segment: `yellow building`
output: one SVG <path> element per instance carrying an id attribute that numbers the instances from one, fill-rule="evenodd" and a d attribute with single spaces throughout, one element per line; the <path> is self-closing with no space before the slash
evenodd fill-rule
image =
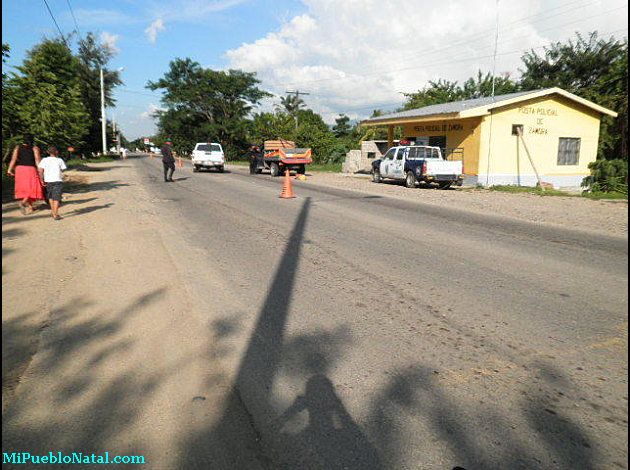
<path id="1" fill-rule="evenodd" d="M 534 186 L 540 180 L 557 188 L 576 188 L 589 173 L 588 164 L 596 160 L 601 116 L 606 115 L 617 117 L 614 112 L 559 88 L 550 88 L 541 90 L 516 93 L 429 106 L 372 118 L 361 123 L 367 126 L 388 126 L 390 147 L 393 145 L 394 127 L 402 126 L 404 137 L 417 143 L 442 147 L 448 159 L 463 159 L 467 183 L 487 185 L 513 185 Z"/>

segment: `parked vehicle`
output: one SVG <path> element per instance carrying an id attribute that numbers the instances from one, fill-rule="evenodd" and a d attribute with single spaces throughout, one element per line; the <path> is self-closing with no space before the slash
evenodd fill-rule
<path id="1" fill-rule="evenodd" d="M 307 148 L 296 148 L 294 142 L 283 140 L 265 141 L 262 151 L 262 158 L 257 159 L 254 163 L 252 169 L 256 173 L 261 173 L 264 169 L 268 169 L 273 178 L 283 173 L 287 170 L 292 170 L 299 174 L 305 174 L 306 169 L 306 165 L 312 163 L 311 149 Z"/>
<path id="2" fill-rule="evenodd" d="M 192 153 L 193 172 L 197 172 L 201 169 L 210 169 L 214 168 L 220 172 L 224 172 L 225 158 L 222 146 L 218 143 L 197 143 Z"/>
<path id="3" fill-rule="evenodd" d="M 374 182 L 379 183 L 386 179 L 391 179 L 404 181 L 406 186 L 410 188 L 415 187 L 418 182 L 430 184 L 437 184 L 440 189 L 447 189 L 452 185 L 461 186 L 464 178 L 462 161 L 449 161 L 445 160 L 439 147 L 411 145 L 413 146 L 398 146 L 390 148 L 384 156 L 372 163 L 372 174 Z"/>

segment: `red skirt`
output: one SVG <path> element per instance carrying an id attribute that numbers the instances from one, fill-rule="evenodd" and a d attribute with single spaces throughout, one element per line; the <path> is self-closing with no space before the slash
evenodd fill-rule
<path id="1" fill-rule="evenodd" d="M 20 199 L 29 198 L 33 200 L 44 200 L 43 188 L 37 169 L 32 166 L 19 165 L 15 167 L 15 198 Z"/>

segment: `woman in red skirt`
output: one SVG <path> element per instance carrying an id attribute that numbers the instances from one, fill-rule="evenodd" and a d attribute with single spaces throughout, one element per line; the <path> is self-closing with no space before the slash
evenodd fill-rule
<path id="1" fill-rule="evenodd" d="M 15 147 L 7 172 L 10 176 L 15 176 L 15 198 L 20 200 L 20 209 L 24 215 L 33 211 L 33 201 L 44 199 L 42 184 L 38 173 L 37 166 L 41 159 L 41 154 L 40 149 L 32 144 L 32 139 L 28 137 L 24 139 L 24 143 Z"/>

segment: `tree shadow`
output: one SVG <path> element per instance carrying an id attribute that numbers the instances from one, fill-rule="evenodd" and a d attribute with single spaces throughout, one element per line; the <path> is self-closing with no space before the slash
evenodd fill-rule
<path id="1" fill-rule="evenodd" d="M 125 323 L 164 295 L 166 288 L 161 287 L 140 296 L 124 308 L 116 312 L 102 312 L 83 318 L 79 316 L 81 311 L 93 305 L 89 299 L 79 297 L 52 311 L 44 323 L 33 327 L 28 314 L 3 323 L 3 338 L 12 338 L 11 355 L 6 356 L 3 348 L 3 392 L 6 373 L 15 385 L 20 380 L 19 376 L 38 351 L 32 363 L 35 371 L 44 378 L 44 382 L 36 385 L 32 383 L 22 391 L 18 388 L 14 398 L 3 409 L 3 450 L 25 449 L 32 453 L 43 453 L 53 449 L 69 454 L 76 451 L 102 453 L 105 449 L 142 454 L 133 442 L 125 449 L 107 449 L 107 443 L 136 421 L 143 404 L 149 398 L 165 375 L 174 371 L 170 368 L 147 374 L 139 363 L 126 368 L 110 370 L 105 377 L 99 365 L 110 356 L 124 354 L 134 343 L 127 337 L 120 335 Z M 41 401 L 36 398 L 46 393 L 45 403 L 66 410 L 64 414 L 55 413 L 54 409 L 44 409 Z M 78 359 L 85 361 L 90 367 L 74 369 Z M 33 412 L 46 414 L 47 418 L 33 421 Z M 47 377 L 68 377 L 65 381 L 47 381 Z"/>
<path id="2" fill-rule="evenodd" d="M 89 213 L 99 210 L 108 208 L 114 205 L 113 203 L 108 203 L 100 205 L 95 205 L 87 207 L 76 209 L 69 213 L 63 216 L 66 218 Z"/>
<path id="3" fill-rule="evenodd" d="M 495 406 L 476 409 L 449 396 L 449 389 L 439 383 L 433 370 L 423 366 L 413 366 L 395 373 L 388 383 L 374 399 L 370 407 L 372 411 L 366 426 L 388 466 L 394 468 L 405 466 L 400 460 L 405 451 L 405 443 L 409 443 L 409 436 L 404 436 L 403 421 L 414 415 L 428 425 L 432 435 L 437 436 L 453 457 L 452 468 L 473 469 L 530 469 L 534 468 L 591 469 L 596 467 L 596 460 L 591 443 L 583 430 L 567 416 L 557 411 L 550 412 L 549 400 L 543 388 L 527 386 L 527 392 L 534 396 L 522 401 L 521 416 L 502 416 Z M 558 371 L 545 363 L 537 371 L 553 370 L 555 377 L 564 380 Z M 512 425 L 515 419 L 530 425 L 524 430 Z M 420 468 L 428 464 L 419 461 Z"/>
<path id="4" fill-rule="evenodd" d="M 80 194 L 87 193 L 93 191 L 106 191 L 114 189 L 121 187 L 126 187 L 131 185 L 127 183 L 121 183 L 117 181 L 103 181 L 105 182 L 89 183 L 77 182 L 73 183 L 69 183 L 64 186 L 64 192 L 75 194 Z"/>

